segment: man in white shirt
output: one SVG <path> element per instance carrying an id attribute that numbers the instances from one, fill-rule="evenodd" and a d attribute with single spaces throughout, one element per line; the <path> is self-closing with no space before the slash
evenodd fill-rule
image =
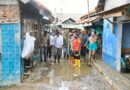
<path id="1" fill-rule="evenodd" d="M 60 33 L 58 29 L 56 32 L 56 36 L 55 34 L 53 41 L 54 39 L 54 62 L 55 64 L 57 59 L 58 59 L 58 63 L 60 63 L 60 60 L 62 53 L 63 41 L 63 37 Z"/>

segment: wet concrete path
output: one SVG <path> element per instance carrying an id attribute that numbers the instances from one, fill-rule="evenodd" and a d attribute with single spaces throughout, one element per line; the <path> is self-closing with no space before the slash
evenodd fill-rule
<path id="1" fill-rule="evenodd" d="M 82 61 L 81 68 L 75 67 L 74 67 L 67 61 L 63 61 L 62 63 L 58 64 L 54 64 L 50 62 L 48 63 L 38 63 L 35 69 L 32 70 L 29 77 L 24 79 L 23 83 L 16 86 L 15 86 L 8 88 L 1 88 L 0 90 L 115 90 L 107 83 L 106 82 L 98 72 L 94 66 L 93 67 L 89 67 L 83 62 Z"/>

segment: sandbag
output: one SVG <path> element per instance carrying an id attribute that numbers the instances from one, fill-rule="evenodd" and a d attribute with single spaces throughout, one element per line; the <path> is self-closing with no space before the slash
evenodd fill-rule
<path id="1" fill-rule="evenodd" d="M 29 33 L 26 33 L 26 36 L 24 42 L 22 53 L 22 58 L 27 59 L 29 59 L 33 53 L 34 49 L 35 41 L 36 40 L 35 37 L 29 35 Z"/>

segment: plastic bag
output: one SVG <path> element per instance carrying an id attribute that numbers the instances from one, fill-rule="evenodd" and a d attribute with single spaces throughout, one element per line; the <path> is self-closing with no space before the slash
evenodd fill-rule
<path id="1" fill-rule="evenodd" d="M 35 41 L 36 40 L 35 37 L 29 35 L 29 33 L 26 33 L 26 36 L 24 42 L 22 53 L 22 58 L 27 59 L 29 59 L 33 53 L 34 49 Z"/>

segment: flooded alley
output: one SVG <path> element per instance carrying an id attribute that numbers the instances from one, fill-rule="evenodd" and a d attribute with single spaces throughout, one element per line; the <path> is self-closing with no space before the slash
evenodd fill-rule
<path id="1" fill-rule="evenodd" d="M 94 66 L 93 67 L 89 67 L 83 62 L 82 61 L 81 68 L 75 67 L 73 67 L 71 63 L 70 65 L 68 61 L 63 61 L 59 64 L 54 64 L 50 62 L 48 63 L 39 63 L 35 66 L 37 67 L 31 71 L 29 77 L 26 77 L 22 83 L 18 85 L 6 88 L 0 89 L 1 90 L 114 90 L 102 77 L 98 72 Z"/>
<path id="2" fill-rule="evenodd" d="M 0 90 L 130 90 L 130 0 L 0 0 Z"/>

